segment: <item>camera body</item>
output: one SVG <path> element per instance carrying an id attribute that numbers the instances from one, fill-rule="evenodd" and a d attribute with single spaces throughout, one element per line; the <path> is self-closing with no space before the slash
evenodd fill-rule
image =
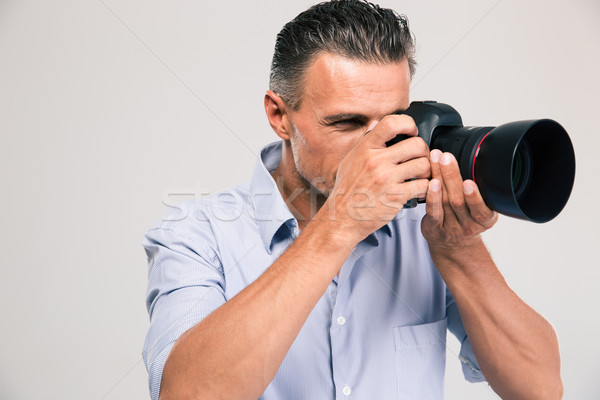
<path id="1" fill-rule="evenodd" d="M 408 109 L 401 113 L 411 116 L 415 122 L 418 128 L 418 136 L 422 138 L 428 145 L 431 145 L 431 141 L 434 131 L 439 127 L 462 127 L 463 123 L 460 114 L 454 108 L 449 105 L 435 101 L 412 101 Z M 399 135 L 387 143 L 389 145 L 397 142 L 401 140 L 403 135 Z"/>
<path id="2" fill-rule="evenodd" d="M 463 126 L 461 115 L 451 106 L 433 101 L 411 102 L 408 109 L 403 112 L 413 118 L 418 128 L 418 135 L 428 144 L 430 148 L 452 153 L 456 159 L 463 179 L 471 179 L 476 182 L 484 200 L 489 207 L 505 215 L 535 222 L 546 222 L 557 216 L 565 206 L 573 187 L 575 172 L 575 158 L 573 146 L 565 129 L 558 123 L 550 119 L 529 120 L 512 122 L 498 126 L 468 127 Z M 391 145 L 407 138 L 408 136 L 400 134 L 385 144 Z M 412 199 L 404 207 L 416 207 L 416 199 Z"/>

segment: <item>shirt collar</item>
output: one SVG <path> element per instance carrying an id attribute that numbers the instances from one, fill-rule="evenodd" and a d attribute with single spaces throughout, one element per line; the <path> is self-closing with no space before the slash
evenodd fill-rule
<path id="1" fill-rule="evenodd" d="M 276 184 L 270 173 L 276 169 L 280 161 L 281 157 L 282 141 L 277 141 L 266 146 L 260 151 L 260 156 L 257 160 L 251 180 L 249 188 L 252 202 L 254 206 L 255 217 L 263 243 L 267 252 L 271 254 L 271 246 L 276 233 L 285 225 L 291 229 L 297 225 L 297 221 L 286 205 Z"/>
<path id="2" fill-rule="evenodd" d="M 281 159 L 282 143 L 280 140 L 269 144 L 262 149 L 256 163 L 251 180 L 249 189 L 252 203 L 254 207 L 255 217 L 263 243 L 267 252 L 271 254 L 272 244 L 278 232 L 282 233 L 284 238 L 286 236 L 285 232 L 279 232 L 283 229 L 287 229 L 287 234 L 291 233 L 294 228 L 298 226 L 295 218 L 285 203 L 277 186 L 271 174 L 277 167 Z M 379 241 L 375 232 L 363 240 L 365 242 L 375 247 L 379 245 Z M 392 233 L 390 226 L 386 224 L 379 230 L 391 237 Z"/>

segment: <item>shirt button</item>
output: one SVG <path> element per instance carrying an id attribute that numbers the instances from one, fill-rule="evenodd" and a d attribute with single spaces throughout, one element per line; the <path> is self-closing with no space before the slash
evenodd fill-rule
<path id="1" fill-rule="evenodd" d="M 345 317 L 340 315 L 337 319 L 337 323 L 341 326 L 345 324 L 346 322 L 346 321 Z"/>
<path id="2" fill-rule="evenodd" d="M 342 392 L 345 396 L 349 396 L 351 393 L 351 388 L 347 385 L 345 385 L 342 390 Z"/>
<path id="3" fill-rule="evenodd" d="M 295 238 L 299 236 L 299 231 L 298 227 L 294 226 L 293 231 L 293 235 Z"/>

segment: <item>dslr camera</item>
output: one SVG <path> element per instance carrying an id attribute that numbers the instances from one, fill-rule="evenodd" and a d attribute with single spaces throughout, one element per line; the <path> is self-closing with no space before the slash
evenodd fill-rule
<path id="1" fill-rule="evenodd" d="M 558 215 L 567 203 L 573 186 L 575 173 L 575 157 L 572 143 L 565 129 L 557 122 L 550 119 L 528 120 L 511 122 L 495 127 L 465 127 L 458 112 L 451 106 L 433 101 L 411 102 L 408 109 L 402 113 L 412 117 L 418 128 L 418 136 L 424 139 L 430 148 L 452 153 L 458 162 L 462 178 L 475 181 L 488 207 L 508 216 L 540 223 L 549 221 Z M 406 135 L 398 135 L 387 143 L 388 146 L 406 138 Z M 404 207 L 415 207 L 417 199 L 412 199 Z"/>

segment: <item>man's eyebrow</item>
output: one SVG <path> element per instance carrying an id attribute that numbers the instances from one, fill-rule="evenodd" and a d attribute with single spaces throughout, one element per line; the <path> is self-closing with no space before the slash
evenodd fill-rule
<path id="1" fill-rule="evenodd" d="M 340 121 L 349 120 L 355 120 L 363 122 L 368 121 L 368 117 L 364 115 L 356 113 L 340 113 L 338 114 L 330 115 L 323 118 L 323 122 L 327 124 L 328 123 L 332 123 Z"/>
<path id="2" fill-rule="evenodd" d="M 323 123 L 328 124 L 341 121 L 348 120 L 356 120 L 361 122 L 365 122 L 369 120 L 367 116 L 357 113 L 340 113 L 336 114 L 327 116 L 322 119 Z M 406 110 L 403 108 L 399 109 L 390 114 L 401 114 Z"/>

